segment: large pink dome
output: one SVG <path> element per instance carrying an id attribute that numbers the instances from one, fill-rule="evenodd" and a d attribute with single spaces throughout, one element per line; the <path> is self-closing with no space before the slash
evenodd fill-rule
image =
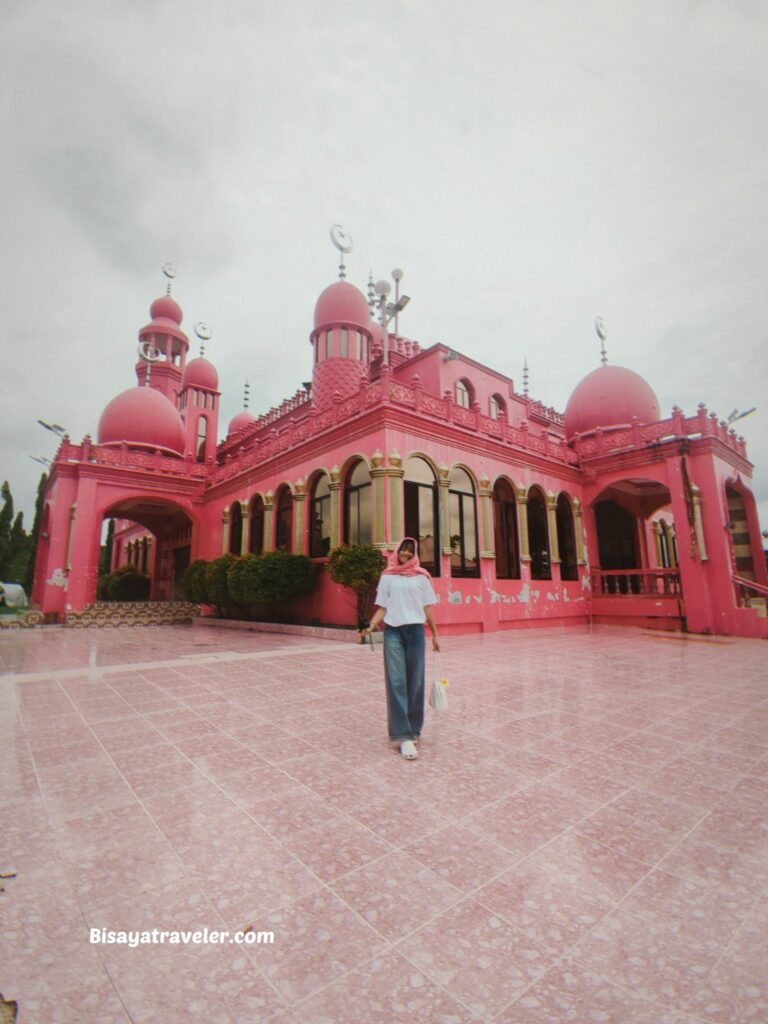
<path id="1" fill-rule="evenodd" d="M 228 425 L 228 435 L 234 435 L 239 431 L 249 426 L 255 422 L 255 418 L 244 408 L 242 411 L 235 415 Z"/>
<path id="2" fill-rule="evenodd" d="M 183 317 L 183 313 L 181 308 L 171 295 L 167 294 L 153 301 L 150 310 L 150 314 L 153 321 L 162 319 L 173 321 L 176 325 L 180 325 Z"/>
<path id="3" fill-rule="evenodd" d="M 183 423 L 178 412 L 171 402 L 159 391 L 150 387 L 134 387 L 121 393 L 108 404 L 101 416 L 98 429 L 98 445 L 120 445 L 124 442 L 130 447 L 143 447 L 162 450 L 178 455 L 183 455 L 185 440 Z"/>
<path id="4" fill-rule="evenodd" d="M 368 302 L 364 295 L 354 286 L 344 281 L 337 281 L 322 292 L 317 301 L 314 314 L 314 328 L 336 324 L 346 324 L 370 328 L 370 316 Z"/>
<path id="5" fill-rule="evenodd" d="M 213 364 L 201 356 L 194 359 L 187 363 L 183 374 L 182 387 L 193 387 L 218 390 L 218 374 Z"/>
<path id="6" fill-rule="evenodd" d="M 598 428 L 609 428 L 629 424 L 635 416 L 642 423 L 657 422 L 661 417 L 658 400 L 652 388 L 640 375 L 631 370 L 618 366 L 604 365 L 591 372 L 576 386 L 567 404 L 564 416 L 566 436 L 570 438 L 577 433 L 582 434 L 591 432 Z"/>

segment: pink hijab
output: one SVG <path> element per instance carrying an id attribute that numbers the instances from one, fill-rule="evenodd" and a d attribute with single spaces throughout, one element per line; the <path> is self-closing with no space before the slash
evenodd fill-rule
<path id="1" fill-rule="evenodd" d="M 398 545 L 396 550 L 389 556 L 389 564 L 382 574 L 390 574 L 411 577 L 423 575 L 431 581 L 431 576 L 429 572 L 420 566 L 418 555 L 415 553 L 418 549 L 417 542 L 412 538 L 408 537 L 404 537 Z M 402 546 L 408 542 L 413 546 L 414 554 L 406 563 L 400 564 L 398 560 L 398 555 Z"/>

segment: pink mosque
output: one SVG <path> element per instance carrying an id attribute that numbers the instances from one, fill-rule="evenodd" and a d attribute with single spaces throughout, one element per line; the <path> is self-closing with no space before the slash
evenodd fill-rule
<path id="1" fill-rule="evenodd" d="M 218 444 L 220 395 L 217 370 L 203 355 L 190 359 L 181 308 L 169 292 L 151 304 L 150 322 L 139 330 L 138 383 L 109 401 L 100 417 L 96 441 L 63 439 L 50 472 L 38 550 L 32 603 L 52 620 L 63 621 L 94 603 L 103 520 L 117 519 L 112 565 L 137 564 L 152 577 L 151 601 L 171 601 L 191 560 L 277 549 L 306 554 L 320 565 L 316 590 L 297 610 L 306 623 L 354 625 L 355 599 L 322 571 L 329 551 L 342 543 L 371 543 L 387 553 L 404 534 L 419 537 L 422 561 L 435 578 L 438 625 L 445 634 L 593 622 L 768 638 L 766 567 L 744 440 L 702 404 L 691 417 L 676 407 L 663 418 L 653 388 L 635 371 L 603 363 L 576 383 L 563 415 L 518 391 L 510 378 L 441 343 L 425 348 L 389 328 L 395 305 L 346 281 L 342 258 L 341 276 L 318 297 L 310 336 L 313 380 L 258 418 L 245 408 L 229 422 L 225 439 Z"/>

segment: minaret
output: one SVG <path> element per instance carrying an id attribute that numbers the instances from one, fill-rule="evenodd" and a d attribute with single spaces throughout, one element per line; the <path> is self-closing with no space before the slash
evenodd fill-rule
<path id="1" fill-rule="evenodd" d="M 211 336 L 211 331 L 207 324 L 200 322 L 195 325 L 195 332 L 200 340 L 200 355 L 186 364 L 182 379 L 179 400 L 179 407 L 185 427 L 185 455 L 202 463 L 213 458 L 217 444 L 219 404 L 218 375 L 215 366 L 204 357 L 205 343 Z"/>
<path id="2" fill-rule="evenodd" d="M 163 271 L 168 279 L 166 294 L 153 302 L 150 309 L 151 321 L 139 331 L 139 343 L 149 352 L 157 352 L 157 358 L 151 360 L 151 372 L 147 360 L 140 358 L 136 365 L 136 373 L 139 385 L 144 385 L 150 372 L 150 386 L 164 394 L 174 405 L 178 406 L 182 377 L 190 341 L 180 327 L 183 317 L 182 309 L 171 295 L 171 282 L 176 272 L 170 264 L 164 264 Z"/>
<path id="3" fill-rule="evenodd" d="M 336 224 L 331 230 L 332 241 L 342 254 L 339 270 L 339 280 L 325 289 L 317 300 L 314 317 L 314 329 L 309 337 L 314 349 L 314 361 L 312 391 L 313 400 L 318 408 L 330 407 L 337 398 L 344 399 L 358 392 L 363 381 L 368 376 L 371 354 L 372 326 L 368 302 L 363 293 L 344 279 L 346 272 L 343 256 L 352 249 L 352 240 Z"/>

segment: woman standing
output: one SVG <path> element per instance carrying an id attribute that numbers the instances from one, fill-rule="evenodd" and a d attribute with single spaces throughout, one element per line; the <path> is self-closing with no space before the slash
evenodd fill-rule
<path id="1" fill-rule="evenodd" d="M 384 655 L 389 737 L 400 744 L 401 755 L 409 761 L 418 757 L 415 741 L 420 735 L 424 719 L 425 653 L 424 621 L 428 623 L 432 636 L 432 649 L 439 651 L 439 641 L 431 606 L 437 602 L 430 574 L 420 566 L 414 539 L 405 538 L 400 543 L 380 579 L 375 600 L 377 608 L 368 627 L 360 632 L 365 638 L 384 620 Z"/>

